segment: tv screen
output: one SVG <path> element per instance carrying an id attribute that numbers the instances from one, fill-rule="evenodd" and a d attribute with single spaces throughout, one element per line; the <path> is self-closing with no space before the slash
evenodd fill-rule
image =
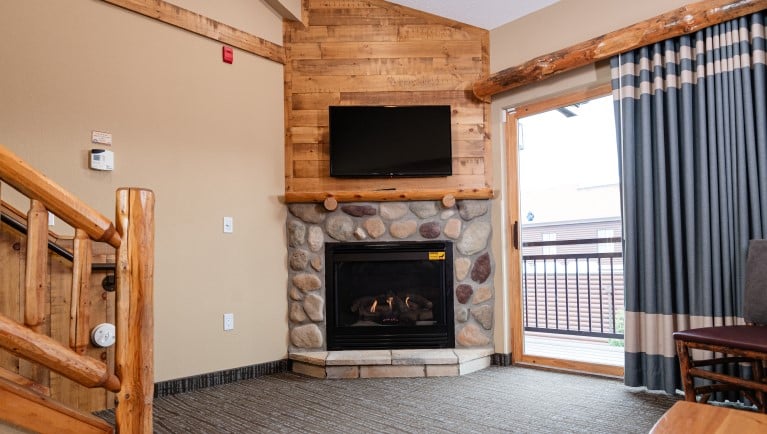
<path id="1" fill-rule="evenodd" d="M 336 177 L 416 177 L 447 176 L 452 174 L 451 110 L 449 105 L 433 106 L 329 106 L 330 164 L 330 175 Z"/>

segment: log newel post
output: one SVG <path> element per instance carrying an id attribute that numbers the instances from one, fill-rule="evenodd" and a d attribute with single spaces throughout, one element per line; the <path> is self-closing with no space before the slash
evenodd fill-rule
<path id="1" fill-rule="evenodd" d="M 116 223 L 122 242 L 117 251 L 116 278 L 116 372 L 121 381 L 121 389 L 117 395 L 116 422 L 118 431 L 122 433 L 152 433 L 153 367 L 153 290 L 154 242 L 154 195 L 152 191 L 131 188 L 117 190 Z"/>

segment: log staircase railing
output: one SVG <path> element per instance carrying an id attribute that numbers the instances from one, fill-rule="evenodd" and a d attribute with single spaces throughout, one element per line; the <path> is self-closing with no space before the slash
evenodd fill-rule
<path id="1" fill-rule="evenodd" d="M 25 372 L 25 377 L 0 367 L 0 420 L 34 431 L 45 432 L 112 432 L 112 427 L 94 416 L 65 407 L 47 397 L 45 387 L 37 374 L 45 367 L 86 387 L 100 387 L 116 393 L 115 419 L 117 431 L 123 433 L 152 433 L 153 365 L 153 297 L 154 193 L 148 189 L 122 188 L 116 192 L 116 219 L 114 223 L 27 164 L 0 144 L 0 179 L 30 199 L 30 207 L 27 217 L 27 240 L 23 316 L 23 325 L 0 313 L 0 346 L 15 355 L 40 367 Z M 110 371 L 103 361 L 84 355 L 89 339 L 87 302 L 91 267 L 91 250 L 93 241 L 105 242 L 116 249 L 115 279 L 116 283 L 115 327 L 116 332 L 114 373 Z M 52 213 L 75 229 L 73 256 L 73 272 L 70 314 L 69 347 L 45 334 L 45 293 L 47 278 L 48 212 Z M 40 420 L 43 414 L 50 420 Z"/>
<path id="2" fill-rule="evenodd" d="M 19 233 L 25 235 L 27 234 L 27 225 L 21 221 L 26 221 L 26 215 L 17 210 L 5 202 L 0 199 L 0 222 L 7 224 L 11 228 L 15 230 Z M 59 238 L 49 231 L 48 250 L 73 263 L 74 256 L 70 249 L 59 244 Z M 114 263 L 92 263 L 92 271 L 114 271 L 115 266 Z"/>

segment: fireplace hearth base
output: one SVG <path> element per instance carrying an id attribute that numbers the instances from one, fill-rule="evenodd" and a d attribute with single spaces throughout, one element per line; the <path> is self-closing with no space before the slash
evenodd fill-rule
<path id="1" fill-rule="evenodd" d="M 363 378 L 392 378 L 415 377 L 459 376 L 475 372 L 490 366 L 493 347 L 484 348 L 372 350 L 298 352 L 289 354 L 293 372 L 316 378 L 340 379 Z"/>

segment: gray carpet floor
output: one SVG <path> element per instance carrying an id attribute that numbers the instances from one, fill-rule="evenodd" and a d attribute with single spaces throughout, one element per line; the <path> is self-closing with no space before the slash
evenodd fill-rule
<path id="1" fill-rule="evenodd" d="M 288 373 L 267 376 L 155 399 L 154 406 L 155 433 L 646 433 L 662 415 L 679 397 L 631 389 L 616 380 L 518 367 L 492 367 L 460 377 L 332 380 L 319 380 Z M 98 415 L 113 423 L 113 412 L 103 412 Z"/>

